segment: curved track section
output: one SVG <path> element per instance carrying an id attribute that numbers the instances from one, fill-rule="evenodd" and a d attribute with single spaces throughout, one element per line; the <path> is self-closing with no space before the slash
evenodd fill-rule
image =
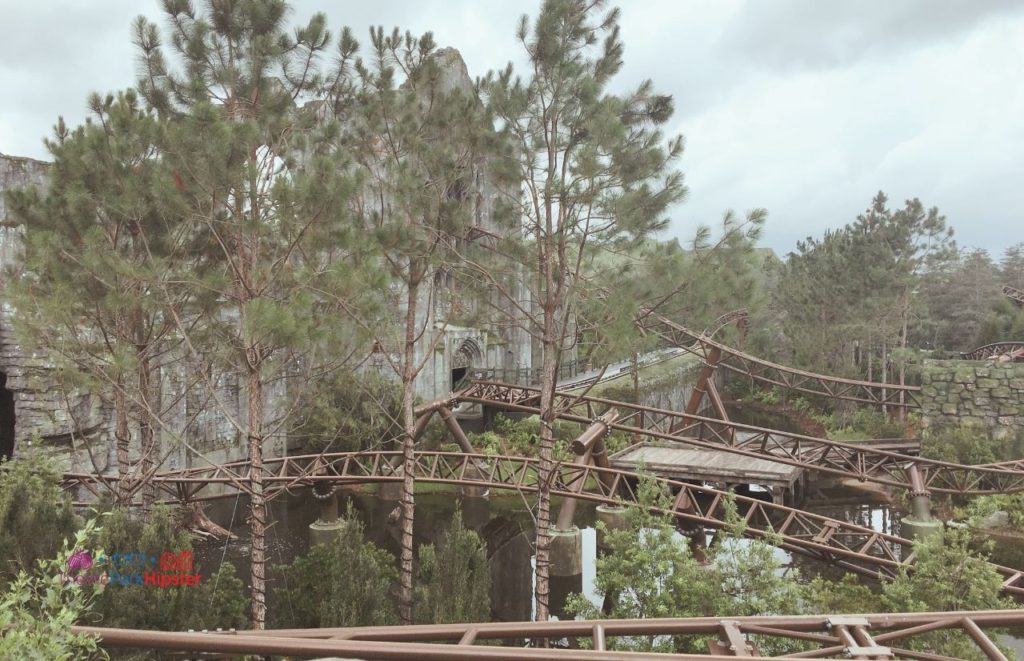
<path id="1" fill-rule="evenodd" d="M 819 374 L 796 369 L 757 358 L 691 330 L 658 314 L 647 312 L 640 315 L 639 323 L 641 328 L 662 338 L 671 345 L 695 354 L 707 363 L 710 352 L 714 349 L 722 352 L 717 364 L 732 371 L 775 386 L 782 387 L 807 394 L 876 405 L 910 408 L 919 408 L 920 387 L 854 380 Z"/>
<path id="2" fill-rule="evenodd" d="M 912 567 L 914 553 L 903 554 L 912 543 L 908 540 L 835 519 L 747 497 L 731 495 L 746 524 L 746 536 L 765 539 L 781 548 L 869 576 L 894 576 L 904 567 Z M 265 460 L 264 484 L 271 497 L 291 488 L 323 482 L 355 484 L 402 481 L 400 451 L 308 455 Z M 414 461 L 415 479 L 419 482 L 506 489 L 528 494 L 538 491 L 540 461 L 533 458 L 458 453 L 418 452 Z M 636 473 L 561 462 L 555 467 L 551 495 L 609 504 L 639 505 Z M 674 494 L 673 499 L 655 510 L 668 513 L 683 523 L 718 529 L 726 526 L 726 509 L 729 493 L 668 479 L 652 477 L 663 489 Z M 234 494 L 205 495 L 201 492 L 211 485 L 239 488 L 239 476 L 247 474 L 248 462 L 242 462 L 157 474 L 153 479 L 160 491 L 171 496 L 170 501 L 180 503 L 219 498 Z M 1004 578 L 1003 589 L 1008 594 L 1024 596 L 1024 572 L 999 565 L 995 567 Z M 84 473 L 65 476 L 65 486 L 83 485 L 95 478 Z"/>
<path id="3" fill-rule="evenodd" d="M 1009 355 L 1015 358 L 1024 352 L 1024 342 L 1014 341 L 1008 341 L 989 344 L 975 349 L 969 352 L 963 352 L 959 354 L 961 359 L 966 360 L 984 360 L 995 357 Z"/>
<path id="4" fill-rule="evenodd" d="M 1004 285 L 1002 288 L 1002 293 L 1012 301 L 1019 305 L 1024 306 L 1024 291 L 1013 287 Z"/>
<path id="5" fill-rule="evenodd" d="M 885 450 L 867 444 L 847 443 L 776 431 L 752 426 L 599 398 L 580 396 L 560 392 L 555 394 L 555 405 L 561 419 L 587 424 L 610 409 L 616 409 L 620 415 L 610 428 L 628 433 L 756 458 L 765 459 L 826 473 L 908 489 L 916 488 L 909 475 L 910 468 L 916 467 L 925 488 L 933 492 L 974 495 L 1024 491 L 1024 471 L 1019 463 L 984 466 L 968 466 L 938 461 Z M 480 381 L 456 396 L 457 400 L 486 405 L 499 409 L 535 413 L 540 411 L 540 388 Z"/>

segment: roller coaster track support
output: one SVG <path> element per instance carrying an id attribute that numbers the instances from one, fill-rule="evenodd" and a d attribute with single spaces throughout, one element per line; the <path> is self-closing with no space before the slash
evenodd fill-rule
<path id="1" fill-rule="evenodd" d="M 806 394 L 875 405 L 880 407 L 919 408 L 920 387 L 913 386 L 862 381 L 819 374 L 792 368 L 760 359 L 716 341 L 708 336 L 693 331 L 656 313 L 645 311 L 638 318 L 640 326 L 645 332 L 653 333 L 669 344 L 694 354 L 707 364 L 711 358 L 712 350 L 717 349 L 721 355 L 716 364 L 737 373 L 770 385 L 785 388 Z"/>
<path id="2" fill-rule="evenodd" d="M 726 502 L 732 499 L 746 524 L 746 536 L 773 540 L 780 548 L 869 576 L 895 577 L 903 568 L 913 568 L 912 541 L 869 528 L 785 506 L 660 477 L 648 477 L 665 492 L 674 494 L 672 502 L 653 509 L 672 516 L 686 525 L 720 529 L 726 525 Z M 318 483 L 355 484 L 401 482 L 401 467 L 391 463 L 402 453 L 394 450 L 281 457 L 265 460 L 263 481 L 269 497 L 297 487 L 308 487 Z M 413 471 L 417 482 L 510 490 L 526 494 L 536 493 L 539 480 L 539 460 L 535 458 L 436 452 L 416 452 Z M 551 496 L 575 498 L 601 504 L 637 506 L 640 501 L 636 473 L 570 463 L 557 463 L 552 474 Z M 245 471 L 249 463 L 243 462 L 156 474 L 153 479 L 158 494 L 171 496 L 166 502 L 185 503 L 229 497 L 231 492 L 209 495 L 201 492 L 212 485 L 237 489 L 237 480 L 228 474 Z M 1011 596 L 1024 596 L 1024 573 L 1013 568 L 994 566 L 1003 578 L 1002 590 Z M 66 477 L 66 487 L 81 484 L 90 477 L 80 474 Z"/>
<path id="3" fill-rule="evenodd" d="M 611 425 L 612 429 L 658 441 L 678 442 L 689 446 L 732 453 L 753 458 L 766 459 L 823 473 L 896 487 L 912 491 L 916 490 L 907 472 L 914 465 L 919 471 L 923 488 L 931 493 L 975 495 L 1024 491 L 1024 465 L 1016 463 L 985 466 L 970 466 L 938 461 L 880 449 L 867 444 L 845 443 L 763 428 L 607 399 L 556 392 L 554 402 L 559 419 L 587 424 L 597 416 L 613 408 L 619 412 L 619 418 Z M 478 381 L 457 396 L 459 400 L 503 410 L 539 413 L 540 390 L 532 387 Z"/>

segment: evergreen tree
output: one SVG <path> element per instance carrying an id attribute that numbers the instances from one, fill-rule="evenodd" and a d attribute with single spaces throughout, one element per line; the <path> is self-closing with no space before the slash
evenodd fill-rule
<path id="1" fill-rule="evenodd" d="M 452 68 L 462 63 L 454 51 L 437 51 L 430 32 L 417 39 L 396 29 L 388 36 L 379 28 L 372 30 L 369 64 L 358 60 L 342 87 L 354 90 L 353 114 L 346 117 L 346 141 L 351 143 L 364 186 L 355 208 L 361 228 L 371 240 L 374 254 L 390 277 L 383 314 L 375 316 L 358 309 L 355 316 L 375 338 L 374 352 L 380 352 L 401 384 L 402 473 L 402 516 L 400 612 L 403 623 L 413 622 L 413 539 L 416 420 L 414 412 L 418 382 L 425 368 L 432 364 L 435 348 L 444 340 L 449 324 L 467 315 L 462 302 L 449 288 L 455 251 L 475 223 L 478 201 L 473 189 L 486 154 L 486 129 L 480 104 L 472 89 L 459 89 Z"/>
<path id="2" fill-rule="evenodd" d="M 416 622 L 426 624 L 434 624 L 487 621 L 491 618 L 490 597 L 491 584 L 486 545 L 476 532 L 464 526 L 461 512 L 457 511 L 450 526 L 443 534 L 437 545 L 424 545 L 419 548 L 419 564 L 416 607 Z"/>
<path id="3" fill-rule="evenodd" d="M 55 557 L 61 548 L 62 541 L 71 536 L 77 526 L 70 498 L 60 487 L 61 473 L 51 461 L 39 456 L 27 456 L 14 461 L 0 461 L 0 564 L 0 588 L 22 571 L 31 571 L 36 562 Z"/>
<path id="4" fill-rule="evenodd" d="M 164 405 L 159 396 L 159 371 L 173 363 L 173 322 L 155 291 L 168 270 L 167 259 L 178 239 L 182 207 L 171 173 L 159 157 L 163 125 L 142 106 L 132 90 L 113 96 L 93 95 L 89 101 L 91 117 L 72 132 L 60 120 L 47 146 L 54 160 L 47 188 L 19 191 L 11 195 L 11 211 L 26 227 L 23 277 L 13 281 L 7 291 L 18 311 L 16 329 L 25 346 L 48 354 L 70 394 L 80 390 L 99 398 L 112 408 L 120 488 L 115 495 L 120 504 L 131 502 L 133 481 L 143 481 L 143 506 L 148 510 L 156 495 L 147 477 L 159 468 L 157 436 L 163 424 Z M 139 466 L 133 466 L 130 459 L 133 430 L 138 434 Z"/>
<path id="5" fill-rule="evenodd" d="M 524 79 L 516 76 L 511 65 L 481 81 L 480 88 L 508 143 L 503 170 L 513 183 L 507 196 L 513 214 L 523 219 L 525 243 L 500 242 L 495 251 L 516 261 L 527 274 L 528 298 L 506 286 L 487 268 L 479 271 L 504 297 L 505 306 L 540 346 L 541 427 L 536 524 L 536 616 L 539 621 L 549 618 L 550 487 L 555 416 L 554 391 L 562 356 L 573 352 L 576 339 L 575 320 L 579 300 L 596 286 L 585 278 L 588 253 L 622 246 L 666 226 L 665 210 L 685 195 L 681 175 L 671 168 L 683 149 L 681 138 L 665 142 L 659 129 L 672 115 L 672 99 L 656 93 L 648 80 L 623 97 L 607 92 L 611 81 L 622 65 L 622 44 L 619 38 L 618 10 L 605 11 L 605 3 L 582 0 L 546 0 L 532 25 L 524 15 L 515 33 L 526 53 L 530 75 Z"/>
<path id="6" fill-rule="evenodd" d="M 201 576 L 198 586 L 150 589 L 134 585 L 111 584 L 97 596 L 90 610 L 102 617 L 100 626 L 171 631 L 243 627 L 246 621 L 247 608 L 244 583 L 235 576 L 234 566 L 226 561 L 213 573 L 196 562 L 193 571 Z M 157 565 L 148 562 L 141 565 L 114 559 L 111 554 L 138 553 L 158 559 L 163 552 L 181 553 L 194 551 L 191 540 L 173 511 L 164 506 L 157 506 L 143 519 L 123 510 L 115 510 L 102 518 L 102 527 L 96 536 L 96 546 L 108 553 L 104 566 L 107 570 L 130 575 L 139 572 L 157 570 Z"/>
<path id="7" fill-rule="evenodd" d="M 274 620 L 277 627 L 342 627 L 396 624 L 397 617 L 392 596 L 392 586 L 397 578 L 393 556 L 365 539 L 363 524 L 350 508 L 342 522 L 336 538 L 331 544 L 315 544 L 304 557 L 297 558 L 291 565 L 277 567 L 282 575 L 281 587 L 276 589 Z"/>
<path id="8" fill-rule="evenodd" d="M 319 63 L 332 41 L 321 13 L 290 34 L 284 25 L 288 6 L 281 0 L 257 0 L 235 3 L 210 0 L 199 13 L 188 0 L 168 0 L 163 4 L 169 25 L 169 57 L 156 26 L 140 18 L 136 25 L 136 42 L 142 59 L 141 94 L 167 124 L 161 157 L 173 171 L 187 205 L 185 234 L 191 243 L 191 260 L 166 290 L 168 302 L 185 296 L 190 306 L 176 312 L 176 321 L 209 394 L 246 444 L 249 463 L 248 484 L 251 549 L 251 623 L 262 629 L 266 614 L 265 590 L 266 516 L 262 458 L 286 423 L 290 410 L 267 411 L 268 388 L 296 389 L 344 360 L 358 343 L 335 315 L 350 293 L 367 290 L 353 281 L 371 275 L 352 246 L 348 204 L 356 187 L 345 151 L 335 148 L 340 127 L 321 112 L 320 100 L 337 97 L 338 72 L 347 68 L 355 45 L 346 31 L 338 41 L 337 70 L 326 73 Z M 217 374 L 238 375 L 246 402 L 242 412 L 219 396 L 214 380 Z"/>

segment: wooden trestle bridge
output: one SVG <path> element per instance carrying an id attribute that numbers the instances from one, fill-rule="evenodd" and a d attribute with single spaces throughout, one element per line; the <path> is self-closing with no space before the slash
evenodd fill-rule
<path id="1" fill-rule="evenodd" d="M 847 616 L 477 624 L 338 630 L 237 632 L 233 635 L 145 632 L 145 643 L 134 632 L 81 628 L 101 635 L 108 646 L 143 646 L 179 650 L 246 653 L 337 654 L 377 659 L 534 658 L 598 659 L 647 658 L 707 659 L 751 655 L 745 635 L 776 636 L 815 643 L 818 647 L 786 658 L 824 658 L 843 653 L 858 658 L 946 658 L 882 645 L 910 636 L 945 628 L 962 628 L 990 659 L 1004 658 L 980 628 L 986 626 L 1024 625 L 1024 611 Z M 907 408 L 918 406 L 919 387 L 842 379 L 798 370 L 755 358 L 648 311 L 641 320 L 640 327 L 701 358 L 706 365 L 686 411 L 679 412 L 563 392 L 555 393 L 557 417 L 586 427 L 572 447 L 578 456 L 574 462 L 556 462 L 551 489 L 553 496 L 609 504 L 638 505 L 637 473 L 610 468 L 601 439 L 611 429 L 653 441 L 671 442 L 791 465 L 814 471 L 908 490 L 915 497 L 936 493 L 970 495 L 1024 492 L 1024 460 L 971 467 L 919 457 L 913 444 L 895 450 L 866 443 L 845 443 L 731 422 L 726 417 L 708 376 L 719 365 L 760 381 L 806 393 L 876 405 Z M 915 561 L 911 540 L 802 510 L 663 477 L 650 477 L 672 496 L 660 509 L 676 518 L 685 529 L 725 527 L 726 499 L 733 499 L 751 537 L 768 539 L 783 549 L 874 577 L 893 577 Z M 479 405 L 496 410 L 540 413 L 540 388 L 493 381 L 477 381 L 448 398 L 418 408 L 417 433 L 421 435 L 432 416 L 439 415 L 463 451 L 459 452 L 416 452 L 414 467 L 416 481 L 531 493 L 537 490 L 541 465 L 535 457 L 480 455 L 471 447 L 454 414 L 461 405 Z M 264 461 L 263 484 L 269 500 L 289 491 L 319 484 L 358 484 L 402 481 L 400 451 L 365 451 L 270 458 Z M 185 504 L 249 493 L 249 462 L 238 462 L 157 473 L 150 478 L 163 502 Z M 719 634 L 724 642 L 714 655 L 628 655 L 603 651 L 607 636 L 672 635 L 684 633 Z M 475 641 L 518 637 L 589 638 L 594 650 L 537 650 L 474 646 Z M 114 476 L 66 472 L 63 486 L 79 495 L 127 488 Z M 1005 594 L 1024 599 L 1024 571 L 997 565 Z M 707 394 L 722 415 L 716 418 L 696 415 L 698 400 Z M 128 494 L 138 494 L 142 483 L 127 484 Z"/>

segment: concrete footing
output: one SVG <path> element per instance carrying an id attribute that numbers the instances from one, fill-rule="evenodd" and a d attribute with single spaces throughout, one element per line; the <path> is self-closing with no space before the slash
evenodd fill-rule
<path id="1" fill-rule="evenodd" d="M 923 539 L 941 532 L 943 528 L 943 522 L 934 520 L 922 520 L 913 518 L 908 516 L 901 519 L 900 532 L 900 536 L 913 541 Z"/>
<path id="2" fill-rule="evenodd" d="M 582 534 L 578 527 L 574 526 L 567 530 L 563 530 L 552 528 L 550 532 L 551 539 L 550 556 L 550 575 L 564 577 L 582 575 Z"/>
<path id="3" fill-rule="evenodd" d="M 485 486 L 466 485 L 461 487 L 461 492 L 464 497 L 473 498 L 485 498 L 489 496 L 489 487 Z M 475 464 L 471 464 L 466 467 L 465 474 L 466 479 L 476 480 L 484 478 L 481 471 Z"/>
<path id="4" fill-rule="evenodd" d="M 320 495 L 315 488 L 313 492 L 318 504 L 318 519 L 309 526 L 310 545 L 331 543 L 336 539 L 343 525 L 338 516 L 338 503 L 336 494 L 332 490 L 329 494 Z"/>
<path id="5" fill-rule="evenodd" d="M 603 549 L 608 549 L 606 538 L 606 533 L 610 531 L 626 529 L 628 524 L 626 518 L 627 507 L 612 505 L 605 505 L 603 504 L 596 507 L 596 520 L 604 524 L 604 529 L 598 526 L 597 535 L 597 547 Z"/>

